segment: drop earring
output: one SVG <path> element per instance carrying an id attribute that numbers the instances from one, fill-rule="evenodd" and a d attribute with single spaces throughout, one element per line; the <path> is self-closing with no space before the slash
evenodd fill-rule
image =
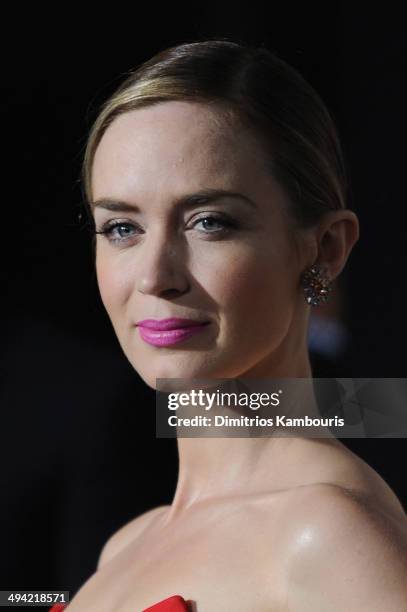
<path id="1" fill-rule="evenodd" d="M 312 306 L 317 306 L 328 301 L 332 287 L 331 282 L 325 274 L 325 268 L 319 264 L 315 264 L 303 272 L 301 281 L 305 298 L 308 304 Z"/>

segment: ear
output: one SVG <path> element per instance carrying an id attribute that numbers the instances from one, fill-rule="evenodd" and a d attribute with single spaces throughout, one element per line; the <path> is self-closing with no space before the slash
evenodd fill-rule
<path id="1" fill-rule="evenodd" d="M 352 249 L 359 237 L 359 223 L 358 218 L 354 212 L 346 209 L 327 212 L 317 226 L 315 235 L 317 250 L 317 259 L 312 263 L 317 263 L 326 267 L 328 276 L 330 280 L 334 279 L 340 274 L 346 263 Z"/>

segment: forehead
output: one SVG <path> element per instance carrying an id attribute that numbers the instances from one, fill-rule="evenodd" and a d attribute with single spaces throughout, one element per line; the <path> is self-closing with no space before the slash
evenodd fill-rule
<path id="1" fill-rule="evenodd" d="M 93 200 L 103 196 L 130 197 L 133 191 L 138 195 L 144 191 L 167 189 L 182 190 L 200 187 L 224 187 L 232 183 L 236 187 L 241 186 L 243 180 L 258 179 L 258 173 L 266 174 L 264 153 L 253 133 L 235 122 L 225 121 L 220 111 L 201 103 L 177 101 L 171 101 L 131 111 L 118 116 L 106 130 L 95 152 L 92 174 L 92 184 Z"/>

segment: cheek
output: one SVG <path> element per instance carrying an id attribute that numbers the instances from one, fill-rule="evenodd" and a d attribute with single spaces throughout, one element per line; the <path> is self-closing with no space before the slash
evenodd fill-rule
<path id="1" fill-rule="evenodd" d="M 213 277 L 211 286 L 212 294 L 218 305 L 220 317 L 224 331 L 229 337 L 236 335 L 241 343 L 245 338 L 260 341 L 265 334 L 273 335 L 285 332 L 291 318 L 296 298 L 296 275 L 291 258 L 284 245 L 279 248 L 270 249 L 270 245 L 258 245 L 256 249 L 248 249 L 229 258 L 224 267 L 218 270 Z"/>
<path id="2" fill-rule="evenodd" d="M 112 258 L 106 257 L 101 253 L 96 253 L 96 270 L 97 280 L 102 301 L 111 319 L 126 302 L 130 291 L 128 276 L 120 272 L 120 267 L 114 265 Z"/>

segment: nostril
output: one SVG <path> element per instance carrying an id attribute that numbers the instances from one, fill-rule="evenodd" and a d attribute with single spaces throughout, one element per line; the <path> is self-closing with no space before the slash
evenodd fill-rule
<path id="1" fill-rule="evenodd" d="M 168 299 L 176 297 L 184 292 L 175 288 L 171 288 L 164 290 L 161 295 L 167 298 Z"/>

